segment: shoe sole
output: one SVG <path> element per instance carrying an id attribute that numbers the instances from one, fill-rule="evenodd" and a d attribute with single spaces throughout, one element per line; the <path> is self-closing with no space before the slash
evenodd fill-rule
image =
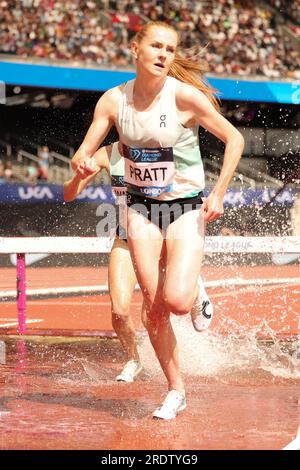
<path id="1" fill-rule="evenodd" d="M 209 325 L 204 328 L 198 328 L 194 323 L 193 321 L 192 324 L 193 322 L 193 327 L 196 332 L 201 332 L 205 331 L 210 328 L 211 323 L 210 321 Z"/>
<path id="2" fill-rule="evenodd" d="M 120 378 L 116 377 L 115 381 L 120 382 L 133 383 L 140 373 L 142 372 L 143 368 L 141 368 L 141 369 L 137 371 L 132 380 L 127 380 Z"/>
<path id="3" fill-rule="evenodd" d="M 154 414 L 152 415 L 153 419 L 162 420 L 166 420 L 175 419 L 178 413 L 182 411 L 187 408 L 187 403 L 186 403 L 180 407 L 177 411 L 176 415 L 174 417 L 170 418 L 164 418 L 160 416 L 155 416 Z"/>

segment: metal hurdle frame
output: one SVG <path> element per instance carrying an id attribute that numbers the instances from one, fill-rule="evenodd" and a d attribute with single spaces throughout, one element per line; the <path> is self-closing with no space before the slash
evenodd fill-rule
<path id="1" fill-rule="evenodd" d="M 47 253 L 47 254 L 60 253 L 110 253 L 114 239 L 101 237 L 4 237 L 0 237 L 0 254 L 17 254 L 16 277 L 16 294 L 18 318 L 18 331 L 22 336 L 26 331 L 26 254 Z M 279 237 L 224 237 L 217 236 L 213 237 L 206 237 L 205 242 L 205 254 L 222 252 L 231 253 L 300 253 L 300 237 L 293 236 Z M 52 243 L 55 238 L 55 247 Z"/>

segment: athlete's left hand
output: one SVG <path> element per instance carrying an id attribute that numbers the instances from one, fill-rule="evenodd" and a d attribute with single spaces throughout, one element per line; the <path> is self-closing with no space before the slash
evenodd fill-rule
<path id="1" fill-rule="evenodd" d="M 224 214 L 223 201 L 223 195 L 217 194 L 212 191 L 207 198 L 204 199 L 203 205 L 204 217 L 204 221 L 209 223 L 217 219 L 223 215 Z"/>

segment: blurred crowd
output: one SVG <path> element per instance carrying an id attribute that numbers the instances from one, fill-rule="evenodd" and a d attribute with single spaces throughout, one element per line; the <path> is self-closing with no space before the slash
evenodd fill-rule
<path id="1" fill-rule="evenodd" d="M 0 184 L 9 183 L 19 182 L 23 182 L 31 184 L 35 184 L 39 182 L 44 182 L 48 181 L 49 174 L 50 154 L 48 146 L 44 146 L 39 149 L 38 155 L 35 160 L 30 160 L 27 165 L 21 166 L 17 172 L 15 162 L 9 159 L 1 160 L 0 158 Z"/>
<path id="2" fill-rule="evenodd" d="M 289 18 L 294 21 L 300 25 L 300 4 L 299 0 L 268 0 L 271 5 L 272 6 L 278 10 L 279 10 L 283 15 L 291 17 Z"/>
<path id="3" fill-rule="evenodd" d="M 8 160 L 4 162 L 0 159 L 0 184 L 14 180 L 15 175 L 14 174 L 13 169 L 13 165 L 11 160 Z"/>
<path id="4" fill-rule="evenodd" d="M 270 5 L 278 10 L 283 16 L 289 20 L 287 26 L 292 33 L 300 39 L 300 0 L 293 1 L 289 0 L 269 0 Z"/>
<path id="5" fill-rule="evenodd" d="M 132 64 L 130 49 L 130 41 L 137 30 L 147 19 L 169 21 L 182 35 L 182 46 L 188 49 L 186 53 L 190 58 L 201 55 L 208 64 L 208 71 L 221 74 L 262 75 L 272 78 L 283 77 L 300 78 L 300 52 L 290 39 L 276 24 L 276 14 L 261 3 L 257 4 L 252 0 L 233 0 L 185 1 L 181 0 L 167 1 L 151 0 L 147 1 L 127 0 L 112 1 L 106 0 L 0 0 L 0 52 L 19 55 L 23 57 L 35 56 L 50 59 L 62 59 L 99 64 L 104 66 L 125 67 Z M 299 1 L 270 0 L 271 4 L 280 10 L 284 9 L 288 11 L 290 17 L 299 20 Z"/>

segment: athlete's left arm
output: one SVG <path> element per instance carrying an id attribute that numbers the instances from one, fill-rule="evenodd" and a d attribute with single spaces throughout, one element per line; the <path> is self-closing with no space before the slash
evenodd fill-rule
<path id="1" fill-rule="evenodd" d="M 205 219 L 208 223 L 223 215 L 223 198 L 242 154 L 244 147 L 244 139 L 240 132 L 225 118 L 216 110 L 204 93 L 188 85 L 183 85 L 177 98 L 178 106 L 185 110 L 189 109 L 193 120 L 225 143 L 225 150 L 223 163 L 219 177 L 213 190 L 205 201 L 204 205 Z"/>

